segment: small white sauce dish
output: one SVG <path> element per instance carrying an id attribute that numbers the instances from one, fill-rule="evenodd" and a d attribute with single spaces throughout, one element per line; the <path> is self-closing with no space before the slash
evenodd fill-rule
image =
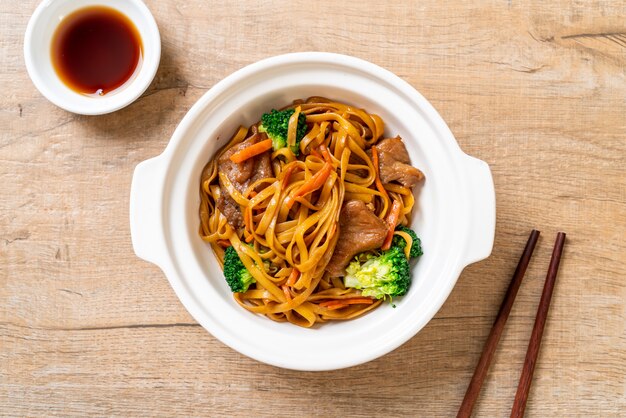
<path id="1" fill-rule="evenodd" d="M 151 83 L 157 71 L 160 62 L 161 48 L 160 34 L 155 20 L 146 5 L 140 0 L 43 0 L 36 9 L 27 26 L 24 42 L 24 54 L 27 71 L 36 88 L 52 103 L 70 112 L 85 115 L 97 115 L 111 113 L 128 105 L 141 96 Z M 54 33 L 64 17 L 78 10 L 90 6 L 103 6 L 112 8 L 127 16 L 135 25 L 140 35 L 143 48 L 143 59 L 135 75 L 124 85 L 112 92 L 101 97 L 88 96 L 74 91 L 59 78 L 53 66 L 51 56 L 51 44 Z"/>

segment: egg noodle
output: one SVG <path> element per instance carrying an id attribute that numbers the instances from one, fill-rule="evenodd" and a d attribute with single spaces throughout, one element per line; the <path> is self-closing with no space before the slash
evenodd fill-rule
<path id="1" fill-rule="evenodd" d="M 296 110 L 289 122 L 288 143 L 293 143 L 299 113 L 306 115 L 307 131 L 300 143 L 299 158 L 287 146 L 271 153 L 272 177 L 259 179 L 240 192 L 226 175 L 218 170 L 218 159 L 229 149 L 257 132 L 258 123 L 248 128 L 241 126 L 230 140 L 205 167 L 201 175 L 200 236 L 210 244 L 222 266 L 226 247 L 232 246 L 245 266 L 256 281 L 244 293 L 234 293 L 235 300 L 244 308 L 252 312 L 265 315 L 275 321 L 286 321 L 305 327 L 330 320 L 351 319 L 379 306 L 382 300 L 358 303 L 361 291 L 344 286 L 341 278 L 329 276 L 325 269 L 332 255 L 339 236 L 338 220 L 344 200 L 362 200 L 382 220 L 390 210 L 392 200 L 402 203 L 399 224 L 407 225 L 415 202 L 412 190 L 399 184 L 382 184 L 378 176 L 378 167 L 374 165 L 375 153 L 366 152 L 383 137 L 384 121 L 378 116 L 345 104 L 320 97 L 311 97 L 305 101 L 297 100 L 290 107 Z M 234 230 L 215 204 L 225 189 L 243 213 L 244 227 Z M 302 186 L 323 177 L 323 184 L 310 193 L 302 193 Z M 357 302 L 352 304 L 331 303 L 342 300 Z"/>

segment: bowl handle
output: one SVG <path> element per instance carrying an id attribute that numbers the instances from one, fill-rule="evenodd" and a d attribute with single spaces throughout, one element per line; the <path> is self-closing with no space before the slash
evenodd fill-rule
<path id="1" fill-rule="evenodd" d="M 483 161 L 465 154 L 463 157 L 470 185 L 469 189 L 474 193 L 470 198 L 471 206 L 471 219 L 468 249 L 465 259 L 466 265 L 485 259 L 491 254 L 495 234 L 496 210 L 495 193 L 494 184 L 490 169 L 487 163 Z"/>
<path id="2" fill-rule="evenodd" d="M 133 248 L 137 256 L 161 267 L 167 258 L 167 251 L 164 238 L 162 209 L 164 182 L 164 169 L 159 156 L 139 163 L 135 168 L 132 180 L 130 198 L 130 222 L 131 236 Z"/>

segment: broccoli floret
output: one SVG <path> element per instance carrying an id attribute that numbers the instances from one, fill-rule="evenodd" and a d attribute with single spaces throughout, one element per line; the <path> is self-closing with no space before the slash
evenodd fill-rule
<path id="1" fill-rule="evenodd" d="M 251 284 L 255 283 L 256 281 L 240 259 L 234 247 L 230 246 L 225 250 L 224 259 L 224 276 L 232 292 L 245 292 Z"/>
<path id="2" fill-rule="evenodd" d="M 270 113 L 263 114 L 261 118 L 261 124 L 259 128 L 259 132 L 266 132 L 269 138 L 272 139 L 273 148 L 275 151 L 279 149 L 287 146 L 287 141 L 289 120 L 295 111 L 291 108 L 280 111 L 272 109 Z M 305 114 L 299 113 L 298 122 L 296 132 L 296 143 L 291 148 L 292 152 L 297 156 L 299 155 L 299 147 L 301 139 L 305 136 L 307 128 Z"/>
<path id="3" fill-rule="evenodd" d="M 421 241 L 413 230 L 405 226 L 400 225 L 396 229 L 397 231 L 401 231 L 406 233 L 410 235 L 413 241 L 411 246 L 410 253 L 410 258 L 415 258 L 424 254 L 421 247 Z M 404 249 L 407 243 L 402 237 L 398 235 L 394 235 L 392 245 L 401 248 L 399 249 Z"/>
<path id="4" fill-rule="evenodd" d="M 386 297 L 402 296 L 406 294 L 410 285 L 410 267 L 407 259 L 401 248 L 393 246 L 388 250 L 384 251 L 379 255 L 374 255 L 370 254 L 365 256 L 366 260 L 362 265 L 358 259 L 350 263 L 346 270 L 347 274 L 344 278 L 344 286 L 363 290 L 362 291 L 363 296 L 372 296 L 378 299 Z"/>

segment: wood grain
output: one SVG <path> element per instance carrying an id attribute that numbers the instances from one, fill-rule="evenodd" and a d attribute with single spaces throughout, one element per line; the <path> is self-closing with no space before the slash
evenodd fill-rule
<path id="1" fill-rule="evenodd" d="M 154 82 L 142 98 L 124 110 L 106 116 L 86 117 L 66 113 L 44 100 L 29 80 L 23 64 L 22 38 L 36 1 L 0 2 L 0 356 L 0 415 L 19 416 L 151 415 L 240 416 L 455 416 L 529 231 L 537 227 L 543 232 L 479 398 L 475 416 L 506 416 L 510 410 L 557 229 L 569 234 L 527 405 L 526 416 L 621 416 L 626 408 L 626 64 L 626 4 L 622 1 L 485 1 L 311 2 L 152 0 L 146 2 L 160 25 L 163 47 L 161 66 Z M 134 165 L 161 152 L 184 113 L 212 85 L 241 66 L 275 54 L 309 50 L 347 53 L 382 65 L 415 86 L 441 113 L 465 151 L 491 164 L 497 195 L 497 233 L 492 257 L 465 270 L 445 305 L 423 331 L 396 351 L 368 364 L 337 372 L 305 373 L 283 370 L 257 363 L 222 345 L 190 319 L 159 270 L 133 256 L 128 225 L 128 192 Z"/>

